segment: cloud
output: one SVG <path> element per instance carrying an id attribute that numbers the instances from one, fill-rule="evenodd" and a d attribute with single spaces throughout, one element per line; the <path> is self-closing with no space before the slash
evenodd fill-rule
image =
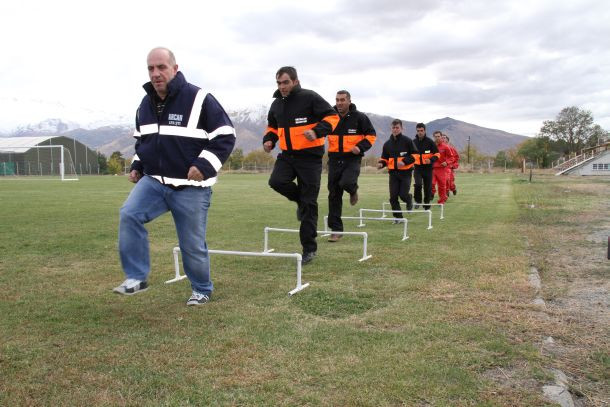
<path id="1" fill-rule="evenodd" d="M 337 89 L 348 88 L 360 109 L 424 122 L 447 116 L 523 134 L 534 135 L 544 120 L 551 119 L 565 106 L 576 105 L 591 109 L 597 122 L 610 129 L 610 108 L 608 104 L 610 53 L 606 38 L 610 38 L 610 7 L 597 0 L 562 1 L 416 0 L 314 0 L 295 2 L 228 0 L 214 3 L 178 1 L 170 4 L 158 0 L 77 4 L 66 1 L 25 0 L 0 4 L 3 21 L 0 30 L 1 37 L 20 41 L 4 41 L 5 68 L 0 82 L 5 98 L 44 99 L 130 117 L 143 92 L 139 86 L 147 80 L 144 62 L 149 49 L 160 44 L 173 49 L 188 80 L 215 94 L 228 110 L 269 103 L 275 87 L 274 74 L 281 65 L 296 65 L 304 87 L 313 89 L 332 102 Z M 1 107 L 9 116 L 17 104 L 2 102 Z M 27 112 L 15 112 L 13 117 L 25 117 Z"/>

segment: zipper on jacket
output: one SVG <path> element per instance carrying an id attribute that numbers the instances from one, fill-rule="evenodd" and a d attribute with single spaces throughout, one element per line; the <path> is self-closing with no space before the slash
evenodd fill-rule
<path id="1" fill-rule="evenodd" d="M 282 114 L 284 121 L 284 131 L 285 135 L 286 149 L 287 151 L 291 151 L 293 150 L 291 142 L 290 133 L 290 126 L 288 123 L 288 118 L 286 114 L 286 109 L 287 99 L 290 95 L 289 96 L 282 98 Z"/>
<path id="2" fill-rule="evenodd" d="M 158 129 L 157 133 L 156 142 L 157 151 L 161 151 L 161 144 L 160 127 L 161 119 L 163 116 L 164 111 L 168 101 L 169 96 L 168 94 L 162 108 L 160 112 L 158 112 L 156 104 L 154 100 L 150 100 L 156 116 Z M 162 154 L 158 154 L 158 169 L 160 173 L 162 173 L 163 163 L 162 158 Z M 162 175 L 162 183 L 165 184 L 165 182 Z"/>

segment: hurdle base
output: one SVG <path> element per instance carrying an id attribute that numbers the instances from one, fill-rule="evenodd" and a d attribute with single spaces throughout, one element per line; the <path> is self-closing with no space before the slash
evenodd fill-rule
<path id="1" fill-rule="evenodd" d="M 433 228 L 434 227 L 430 226 L 426 229 L 428 230 L 433 229 Z"/>
<path id="2" fill-rule="evenodd" d="M 373 257 L 371 256 L 373 255 L 368 255 L 358 260 L 360 262 L 365 261 Z"/>
<path id="3" fill-rule="evenodd" d="M 275 249 L 267 249 L 269 250 L 264 250 L 263 253 L 271 253 L 275 251 Z"/>
<path id="4" fill-rule="evenodd" d="M 175 278 L 165 281 L 165 284 L 169 284 L 180 281 L 188 277 L 185 275 L 179 275 L 181 276 L 176 276 Z"/>
<path id="5" fill-rule="evenodd" d="M 309 283 L 304 283 L 306 284 L 303 284 L 288 292 L 290 293 L 287 293 L 291 296 L 301 291 L 309 286 Z"/>

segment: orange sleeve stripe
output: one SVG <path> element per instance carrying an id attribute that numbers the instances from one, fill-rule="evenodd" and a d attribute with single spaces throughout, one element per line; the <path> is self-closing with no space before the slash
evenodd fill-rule
<path id="1" fill-rule="evenodd" d="M 325 121 L 331 125 L 332 130 L 334 130 L 338 124 L 340 119 L 338 115 L 336 114 L 332 114 L 334 115 L 329 115 L 323 118 L 322 121 Z"/>
<path id="2" fill-rule="evenodd" d="M 276 128 L 270 127 L 268 126 L 266 130 L 266 133 L 269 133 L 270 132 L 275 134 L 278 135 L 278 130 Z"/>
<path id="3" fill-rule="evenodd" d="M 325 138 L 318 138 L 314 141 L 310 141 L 306 139 L 303 133 L 307 130 L 313 129 L 317 124 L 313 123 L 315 124 L 311 124 L 300 126 L 290 127 L 290 140 L 292 149 L 297 150 L 321 146 L 323 146 L 325 142 Z M 280 148 L 286 151 L 287 147 L 284 129 L 280 127 L 278 135 L 280 140 Z"/>

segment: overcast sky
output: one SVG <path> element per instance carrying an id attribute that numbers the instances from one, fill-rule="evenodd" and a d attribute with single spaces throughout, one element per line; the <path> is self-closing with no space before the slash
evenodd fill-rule
<path id="1" fill-rule="evenodd" d="M 275 86 L 274 72 L 283 64 L 297 67 L 302 86 L 316 91 L 333 104 L 337 89 L 348 89 L 359 110 L 424 122 L 446 117 L 529 136 L 537 134 L 544 120 L 553 119 L 563 107 L 574 105 L 591 110 L 597 123 L 610 130 L 610 4 L 603 0 L 453 1 L 436 0 L 266 1 L 103 1 L 95 2 L 56 0 L 52 1 L 4 1 L 0 6 L 0 28 L 3 67 L 0 79 L 0 130 L 61 115 L 63 119 L 84 123 L 96 120 L 131 121 L 143 93 L 141 85 L 147 81 L 146 56 L 151 47 L 166 46 L 174 51 L 181 71 L 187 79 L 215 95 L 227 111 L 270 104 Z"/>

